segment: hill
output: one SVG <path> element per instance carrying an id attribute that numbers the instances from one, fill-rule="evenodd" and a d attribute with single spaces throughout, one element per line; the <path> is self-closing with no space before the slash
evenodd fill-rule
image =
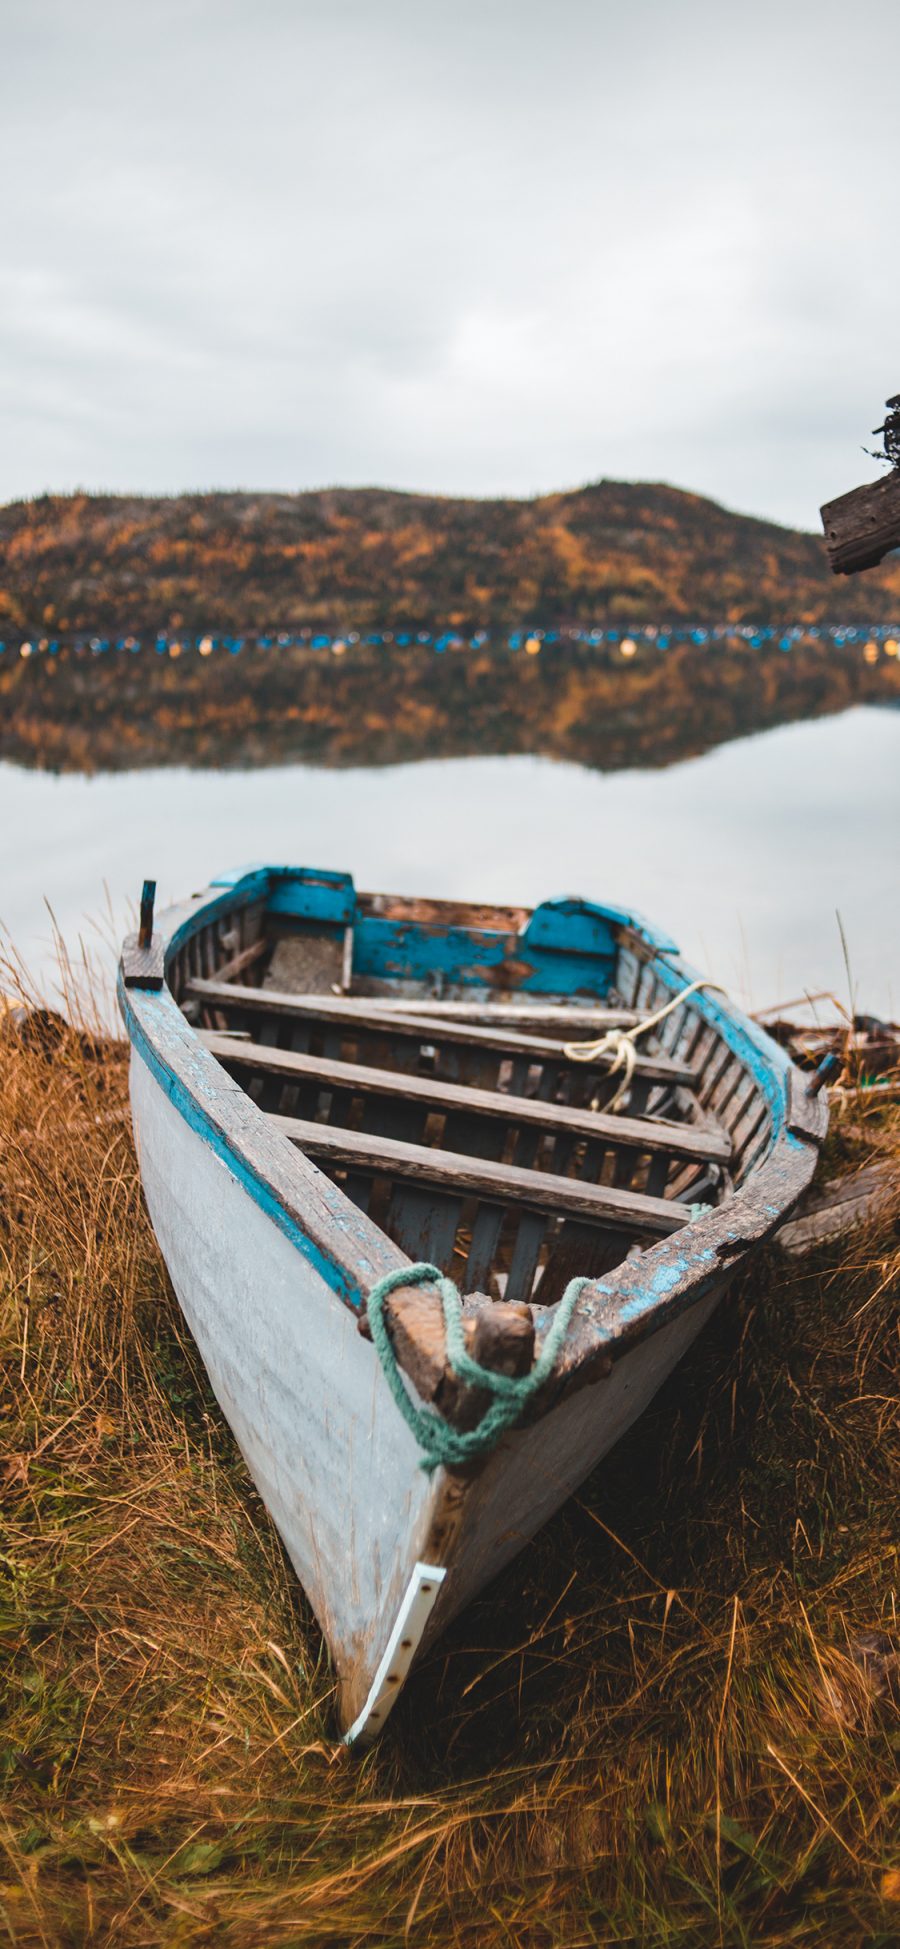
<path id="1" fill-rule="evenodd" d="M 345 631 L 383 625 L 498 627 L 511 622 L 626 622 L 689 619 L 775 623 L 890 620 L 900 607 L 900 560 L 893 558 L 861 580 L 833 578 L 819 537 L 729 512 L 713 502 L 669 486 L 605 482 L 531 500 L 463 500 L 371 489 L 331 489 L 301 494 L 215 493 L 174 497 L 49 496 L 0 508 L 0 633 L 38 630 L 247 629 L 319 622 Z"/>

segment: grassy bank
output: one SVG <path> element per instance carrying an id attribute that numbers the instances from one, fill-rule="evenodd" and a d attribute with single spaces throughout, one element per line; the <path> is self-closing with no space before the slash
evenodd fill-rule
<path id="1" fill-rule="evenodd" d="M 553 1525 L 453 1629 L 409 1685 L 382 1744 L 360 1760 L 335 1744 L 329 1671 L 317 1632 L 216 1407 L 170 1292 L 141 1201 L 128 1117 L 125 1050 L 71 1033 L 0 1037 L 0 1293 L 4 1379 L 2 1923 L 14 1945 L 362 1944 L 649 1945 L 889 1945 L 900 1938 L 900 1719 L 885 1638 L 898 1643 L 898 1236 L 890 1212 L 846 1247 L 792 1267 L 774 1251 L 758 1266 L 643 1421 Z M 834 1121 L 830 1158 L 900 1153 L 900 1115 L 849 1102 Z"/>

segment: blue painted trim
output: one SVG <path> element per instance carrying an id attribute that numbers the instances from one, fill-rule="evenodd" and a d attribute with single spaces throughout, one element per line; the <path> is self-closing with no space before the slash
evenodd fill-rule
<path id="1" fill-rule="evenodd" d="M 290 877 L 276 878 L 270 888 L 267 905 L 269 912 L 305 919 L 316 919 L 336 925 L 345 926 L 352 922 L 356 912 L 356 895 L 352 878 L 347 874 L 318 874 L 310 871 Z"/>
<path id="2" fill-rule="evenodd" d="M 143 1005 L 151 1008 L 153 1016 L 172 1014 L 180 1025 L 185 1020 L 169 992 L 127 991 L 120 976 L 116 987 L 119 1004 L 132 1047 L 187 1124 L 227 1166 L 241 1187 L 271 1219 L 336 1294 L 358 1312 L 364 1303 L 362 1289 L 338 1260 L 323 1252 L 273 1191 L 267 1180 L 252 1166 L 162 1054 L 146 1030 L 131 1000 L 135 992 L 140 993 Z M 195 1050 L 209 1065 L 209 1081 L 219 1085 L 219 1066 L 198 1041 Z M 160 1026 L 165 1035 L 169 1027 L 164 1018 Z"/>
<path id="3" fill-rule="evenodd" d="M 615 965 L 615 957 L 604 958 L 594 952 L 585 955 L 563 954 L 551 950 L 541 954 L 530 973 L 518 985 L 515 993 L 521 997 L 555 996 L 602 1003 L 611 981 Z"/>
<path id="4" fill-rule="evenodd" d="M 719 1215 L 713 1211 L 708 1219 L 700 1218 L 676 1237 L 662 1240 L 633 1266 L 628 1261 L 611 1273 L 592 1282 L 593 1304 L 586 1305 L 590 1316 L 597 1305 L 615 1308 L 615 1324 L 612 1329 L 595 1322 L 598 1345 L 615 1346 L 624 1336 L 636 1342 L 664 1325 L 677 1312 L 686 1310 L 723 1279 L 727 1281 L 736 1271 L 754 1239 L 749 1236 L 731 1261 L 723 1261 L 714 1248 L 703 1241 Z M 742 1239 L 742 1225 L 747 1225 L 748 1216 L 775 1224 L 785 1209 L 785 1199 L 760 1196 L 781 1171 L 778 1153 L 802 1151 L 809 1159 L 810 1149 L 785 1132 L 780 1135 L 768 1157 L 753 1175 L 755 1197 L 751 1199 L 738 1192 L 732 1208 L 735 1238 Z M 691 1251 L 684 1251 L 681 1241 L 690 1238 Z M 760 1233 L 769 1229 L 763 1222 Z"/>
<path id="5" fill-rule="evenodd" d="M 589 952 L 615 954 L 617 947 L 616 931 L 624 927 L 631 929 L 650 947 L 657 952 L 679 953 L 676 943 L 634 911 L 600 905 L 577 896 L 565 896 L 545 901 L 535 909 L 522 935 L 523 944 L 564 950 L 569 946 Z"/>
<path id="6" fill-rule="evenodd" d="M 691 1005 L 719 1033 L 735 1055 L 746 1064 L 769 1105 L 773 1118 L 773 1139 L 784 1130 L 787 1113 L 786 1078 L 791 1066 L 788 1056 L 759 1026 L 744 1015 L 730 999 L 724 1000 L 714 992 L 704 989 L 691 998 Z M 656 956 L 652 964 L 654 972 L 674 994 L 694 981 L 702 979 L 702 973 L 680 958 Z"/>
<path id="7" fill-rule="evenodd" d="M 534 910 L 521 936 L 522 952 L 544 951 L 548 950 L 566 954 L 579 953 L 602 958 L 611 966 L 617 951 L 616 937 L 607 914 L 598 906 L 574 897 L 547 900 Z"/>

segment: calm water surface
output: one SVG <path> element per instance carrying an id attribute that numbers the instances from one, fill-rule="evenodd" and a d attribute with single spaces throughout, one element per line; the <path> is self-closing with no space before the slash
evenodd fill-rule
<path id="1" fill-rule="evenodd" d="M 54 961 L 48 903 L 70 948 L 84 941 L 108 968 L 145 874 L 157 878 L 164 902 L 200 887 L 222 868 L 263 860 L 348 868 L 360 886 L 527 904 L 572 891 L 638 908 L 670 930 L 688 958 L 756 1008 L 824 988 L 847 1000 L 848 988 L 836 912 L 844 922 L 858 1007 L 900 1015 L 900 711 L 860 707 L 837 717 L 782 728 L 737 742 L 665 771 L 602 773 L 526 757 L 434 761 L 376 770 L 324 771 L 302 766 L 244 772 L 159 771 L 62 778 L 0 765 L 0 922 L 43 984 L 52 985 Z"/>

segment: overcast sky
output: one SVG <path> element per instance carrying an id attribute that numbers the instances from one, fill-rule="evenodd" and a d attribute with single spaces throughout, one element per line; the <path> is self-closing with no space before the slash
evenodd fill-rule
<path id="1" fill-rule="evenodd" d="M 606 476 L 670 480 L 747 511 L 814 528 L 819 502 L 879 472 L 860 452 L 887 393 L 900 390 L 900 180 L 896 96 L 900 46 L 899 0 L 714 0 L 141 0 L 0 0 L 0 416 L 0 498 L 75 488 L 146 491 L 371 483 L 452 493 L 532 493 Z"/>

